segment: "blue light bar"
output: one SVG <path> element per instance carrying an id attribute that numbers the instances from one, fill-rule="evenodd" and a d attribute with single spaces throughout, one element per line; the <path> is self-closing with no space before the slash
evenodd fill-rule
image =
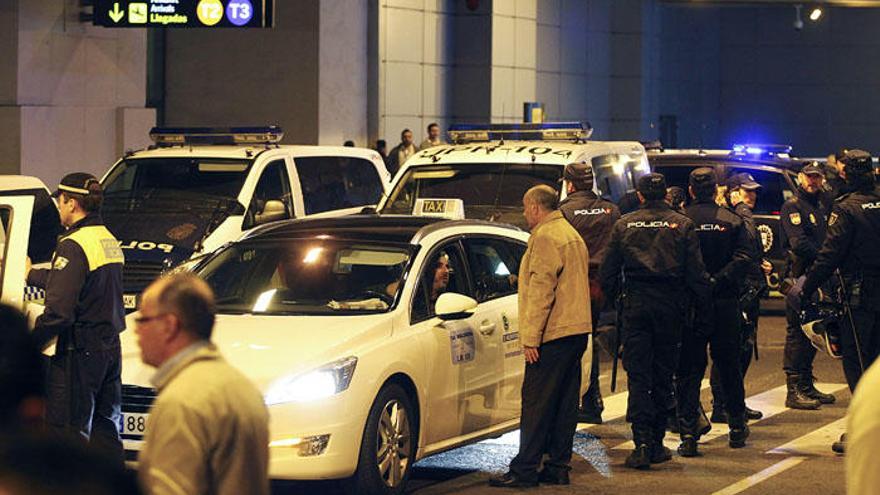
<path id="1" fill-rule="evenodd" d="M 792 146 L 788 145 L 772 144 L 735 144 L 732 148 L 732 154 L 739 155 L 746 155 L 744 154 L 759 156 L 763 155 L 770 156 L 789 155 L 792 150 Z"/>
<path id="2" fill-rule="evenodd" d="M 190 144 L 197 145 L 276 144 L 280 142 L 284 134 L 283 130 L 278 126 L 265 126 L 263 127 L 155 127 L 150 130 L 150 137 L 156 144 L 161 146 Z"/>
<path id="3" fill-rule="evenodd" d="M 490 124 L 453 124 L 447 131 L 450 140 L 455 143 L 461 143 L 477 141 L 510 140 L 586 140 L 592 135 L 592 128 L 588 123 L 574 122 L 548 122 L 542 123 Z"/>

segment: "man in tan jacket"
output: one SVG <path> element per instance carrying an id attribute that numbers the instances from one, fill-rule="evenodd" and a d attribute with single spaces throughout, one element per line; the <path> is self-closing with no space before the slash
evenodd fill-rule
<path id="1" fill-rule="evenodd" d="M 261 394 L 251 382 L 224 360 L 210 340 L 214 322 L 215 308 L 212 291 L 206 283 L 192 274 L 178 274 L 159 279 L 144 292 L 136 328 L 142 361 L 159 369 L 152 380 L 159 393 L 148 419 L 145 446 L 139 456 L 139 479 L 149 495 L 244 494 L 268 495 L 268 413 Z"/>
<path id="2" fill-rule="evenodd" d="M 573 438 L 576 427 L 581 375 L 581 361 L 591 330 L 587 248 L 577 231 L 569 224 L 558 210 L 558 193 L 548 186 L 542 185 L 528 189 L 523 199 L 525 217 L 532 232 L 519 271 L 519 333 L 526 364 L 522 392 L 521 434 L 519 454 L 511 461 L 509 472 L 490 480 L 491 486 L 517 488 L 536 485 L 540 482 L 551 484 L 568 484 Z M 545 453 L 549 456 L 539 473 L 538 468 Z"/>

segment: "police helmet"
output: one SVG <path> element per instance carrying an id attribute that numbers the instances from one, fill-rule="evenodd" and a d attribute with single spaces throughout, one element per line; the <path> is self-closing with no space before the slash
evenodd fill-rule
<path id="1" fill-rule="evenodd" d="M 867 152 L 859 149 L 854 149 L 850 150 L 845 150 L 842 157 L 837 159 L 844 165 L 844 169 L 848 176 L 852 174 L 860 175 L 872 173 L 873 171 L 873 164 L 871 155 Z"/>
<path id="2" fill-rule="evenodd" d="M 842 313 L 840 309 L 834 305 L 823 303 L 818 304 L 811 304 L 802 310 L 800 316 L 801 328 L 807 338 L 816 349 L 826 353 L 834 359 L 842 359 L 840 340 L 840 324 Z"/>

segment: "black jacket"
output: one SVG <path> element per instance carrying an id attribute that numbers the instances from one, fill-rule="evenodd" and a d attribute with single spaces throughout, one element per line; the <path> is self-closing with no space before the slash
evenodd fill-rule
<path id="1" fill-rule="evenodd" d="M 124 313 L 122 284 L 123 254 L 115 237 L 104 227 L 99 215 L 89 215 L 72 226 L 60 236 L 50 269 L 32 269 L 28 277 L 28 284 L 46 289 L 44 313 L 36 320 L 34 336 L 40 346 L 46 346 L 54 337 L 59 336 L 59 347 L 71 341 L 78 349 L 88 345 L 89 340 L 103 336 L 115 334 L 124 329 Z"/>
<path id="2" fill-rule="evenodd" d="M 624 216 L 615 223 L 607 253 L 601 269 L 602 287 L 609 298 L 614 299 L 622 289 L 620 282 L 620 273 L 624 276 L 627 289 L 635 287 L 660 290 L 685 286 L 701 299 L 708 296 L 709 286 L 694 224 L 688 217 L 675 212 L 662 200 L 646 202 L 637 210 Z"/>
<path id="3" fill-rule="evenodd" d="M 843 196 L 834 203 L 828 226 L 828 234 L 805 281 L 803 288 L 803 294 L 809 296 L 839 268 L 845 278 L 862 278 L 880 280 L 880 213 L 880 187 L 876 186 L 872 190 L 854 192 Z"/>
<path id="4" fill-rule="evenodd" d="M 598 268 L 604 259 L 611 236 L 611 232 L 615 222 L 620 218 L 619 208 L 615 204 L 600 198 L 592 191 L 584 190 L 572 193 L 560 204 L 559 209 L 563 215 L 582 237 L 587 247 L 589 255 L 590 276 L 598 275 Z"/>
<path id="5" fill-rule="evenodd" d="M 714 201 L 699 201 L 685 209 L 685 214 L 693 220 L 700 243 L 701 254 L 707 271 L 716 281 L 716 293 L 734 297 L 738 296 L 744 280 L 746 271 L 754 258 L 753 241 L 748 234 L 742 218 L 726 208 L 719 207 Z"/>
<path id="6" fill-rule="evenodd" d="M 755 222 L 752 209 L 744 202 L 739 202 L 733 211 L 742 219 L 751 244 L 752 258 L 746 269 L 746 279 L 749 283 L 763 287 L 766 283 L 766 278 L 761 265 L 763 259 L 764 247 L 762 239 Z"/>
<path id="7" fill-rule="evenodd" d="M 821 192 L 811 196 L 799 186 L 795 197 L 786 201 L 781 208 L 780 221 L 782 228 L 782 246 L 788 256 L 788 270 L 790 275 L 797 277 L 803 274 L 814 261 L 825 238 L 827 206 L 824 202 L 825 197 Z"/>

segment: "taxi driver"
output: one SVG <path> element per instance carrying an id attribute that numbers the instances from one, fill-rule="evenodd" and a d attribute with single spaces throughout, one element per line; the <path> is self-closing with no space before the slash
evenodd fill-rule
<path id="1" fill-rule="evenodd" d="M 431 301 L 435 302 L 443 292 L 445 292 L 449 284 L 450 274 L 449 257 L 447 253 L 441 252 L 438 256 L 435 263 L 431 291 Z"/>

